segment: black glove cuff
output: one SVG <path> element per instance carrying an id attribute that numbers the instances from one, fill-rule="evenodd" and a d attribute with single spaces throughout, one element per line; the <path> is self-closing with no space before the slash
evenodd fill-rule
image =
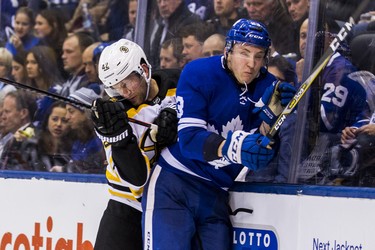
<path id="1" fill-rule="evenodd" d="M 132 135 L 129 135 L 129 130 L 127 129 L 121 133 L 115 136 L 107 136 L 100 134 L 95 128 L 95 131 L 99 139 L 100 139 L 104 142 L 107 142 L 111 144 L 116 143 L 117 143 L 125 139 L 130 137 Z"/>
<path id="2" fill-rule="evenodd" d="M 220 158 L 218 155 L 218 149 L 220 145 L 225 139 L 221 136 L 217 134 L 214 133 L 210 135 L 205 142 L 203 148 L 203 156 L 206 161 L 209 162 Z"/>

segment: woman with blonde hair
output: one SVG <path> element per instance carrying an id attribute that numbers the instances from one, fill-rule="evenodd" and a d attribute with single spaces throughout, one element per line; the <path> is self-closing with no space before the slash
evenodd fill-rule
<path id="1" fill-rule="evenodd" d="M 11 79 L 12 63 L 13 57 L 11 53 L 5 48 L 4 47 L 0 47 L 0 103 L 1 103 L 4 97 L 8 92 L 13 91 L 16 89 L 13 85 L 6 84 L 1 81 L 1 78 L 7 79 Z"/>

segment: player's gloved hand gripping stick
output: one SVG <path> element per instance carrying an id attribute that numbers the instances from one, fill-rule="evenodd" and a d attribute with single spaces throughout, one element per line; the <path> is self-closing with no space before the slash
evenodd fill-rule
<path id="1" fill-rule="evenodd" d="M 130 140 L 134 137 L 132 132 L 132 128 L 129 124 L 128 117 L 121 102 L 104 101 L 103 99 L 99 98 L 93 102 L 92 109 L 92 118 L 96 132 L 101 140 L 111 144 L 119 144 L 124 145 Z"/>
<path id="2" fill-rule="evenodd" d="M 268 124 L 271 125 L 275 122 L 285 106 L 287 105 L 296 93 L 296 88 L 289 83 L 285 82 L 277 81 L 270 86 L 266 89 L 263 95 L 257 103 L 255 103 L 255 107 L 252 112 L 255 113 L 259 113 L 260 118 Z"/>
<path id="3" fill-rule="evenodd" d="M 287 117 L 293 112 L 296 106 L 307 91 L 315 79 L 320 73 L 327 64 L 330 58 L 335 52 L 339 46 L 342 41 L 346 38 L 348 34 L 352 29 L 359 17 L 362 12 L 371 0 L 363 0 L 356 10 L 350 18 L 348 22 L 346 22 L 340 30 L 335 39 L 331 43 L 312 71 L 311 75 L 303 82 L 292 99 L 281 113 L 277 120 L 273 124 L 270 130 L 260 143 L 264 146 L 268 146 L 272 143 L 273 139 L 278 132 L 281 126 L 284 122 Z"/>

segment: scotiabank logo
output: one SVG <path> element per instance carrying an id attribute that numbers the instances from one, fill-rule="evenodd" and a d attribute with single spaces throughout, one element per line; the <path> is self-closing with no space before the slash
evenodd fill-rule
<path id="1" fill-rule="evenodd" d="M 16 234 L 9 232 L 4 233 L 1 238 L 0 245 L 0 250 L 41 250 L 93 250 L 93 246 L 91 242 L 87 240 L 83 240 L 83 223 L 77 223 L 76 232 L 76 239 L 57 238 L 59 239 L 41 235 L 41 225 L 38 221 L 34 225 L 34 231 L 33 235 L 26 235 L 22 233 L 16 235 Z M 46 229 L 50 234 L 53 230 L 53 219 L 49 216 L 46 222 Z"/>
<path id="2" fill-rule="evenodd" d="M 243 250 L 247 249 L 256 250 L 278 250 L 278 238 L 276 234 L 273 229 L 263 229 L 255 228 L 252 226 L 248 226 L 250 227 L 244 226 L 239 227 L 236 224 L 233 229 L 233 245 L 232 250 Z"/>

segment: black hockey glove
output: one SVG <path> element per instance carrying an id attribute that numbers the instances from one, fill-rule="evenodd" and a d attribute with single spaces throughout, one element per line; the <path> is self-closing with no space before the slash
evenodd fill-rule
<path id="1" fill-rule="evenodd" d="M 111 144 L 124 145 L 130 140 L 134 137 L 132 131 L 132 129 L 128 122 L 128 118 L 123 105 L 121 102 L 106 101 L 100 98 L 93 102 L 92 113 L 92 118 L 94 125 L 96 131 L 98 136 L 103 142 L 107 142 Z"/>
<path id="2" fill-rule="evenodd" d="M 178 126 L 177 111 L 172 108 L 166 108 L 162 110 L 161 111 L 159 115 L 155 120 L 154 123 L 158 126 L 158 130 L 156 136 L 152 139 L 157 143 L 162 146 L 167 146 L 177 141 L 177 124 Z"/>

